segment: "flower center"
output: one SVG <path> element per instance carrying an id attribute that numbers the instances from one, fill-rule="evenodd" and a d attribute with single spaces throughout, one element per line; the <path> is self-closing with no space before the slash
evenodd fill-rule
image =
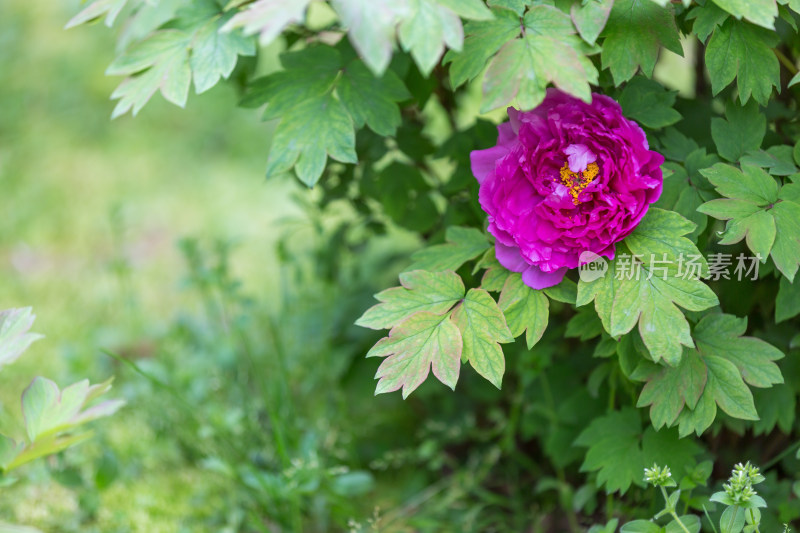
<path id="1" fill-rule="evenodd" d="M 593 162 L 588 164 L 584 170 L 579 172 L 574 172 L 570 169 L 569 164 L 565 162 L 560 171 L 560 180 L 570 191 L 575 206 L 582 202 L 578 199 L 580 194 L 595 178 L 599 173 L 599 167 L 597 163 Z"/>

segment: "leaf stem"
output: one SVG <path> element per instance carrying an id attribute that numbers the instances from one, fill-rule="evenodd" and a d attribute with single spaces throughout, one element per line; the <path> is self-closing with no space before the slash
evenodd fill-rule
<path id="1" fill-rule="evenodd" d="M 778 59 L 783 66 L 793 75 L 798 73 L 798 69 L 792 61 L 782 52 L 778 48 L 773 49 L 773 50 Z"/>
<path id="2" fill-rule="evenodd" d="M 665 504 L 669 513 L 680 527 L 685 533 L 691 533 L 688 529 L 682 522 L 676 512 L 674 508 L 670 503 L 665 487 L 659 486 L 660 489 L 665 501 Z"/>

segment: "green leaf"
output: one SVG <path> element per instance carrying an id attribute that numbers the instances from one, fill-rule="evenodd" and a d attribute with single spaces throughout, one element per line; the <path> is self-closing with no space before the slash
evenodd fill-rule
<path id="1" fill-rule="evenodd" d="M 498 304 L 503 313 L 512 337 L 517 337 L 526 331 L 526 342 L 529 350 L 533 347 L 542 336 L 547 326 L 549 318 L 549 301 L 543 292 L 531 288 L 524 284 L 520 274 L 512 273 L 507 278 L 502 288 Z"/>
<path id="2" fill-rule="evenodd" d="M 745 509 L 735 505 L 733 506 L 729 506 L 724 510 L 720 519 L 720 533 L 740 533 L 744 527 L 745 521 Z"/>
<path id="3" fill-rule="evenodd" d="M 457 87 L 479 75 L 484 68 L 487 61 L 499 51 L 506 43 L 519 35 L 520 31 L 519 17 L 512 12 L 505 9 L 496 9 L 492 20 L 470 22 L 465 25 L 464 30 L 467 36 L 464 41 L 463 49 L 459 52 L 448 51 L 442 63 L 450 63 L 449 73 L 453 87 Z"/>
<path id="4" fill-rule="evenodd" d="M 695 327 L 693 335 L 697 344 L 697 349 L 704 357 L 713 355 L 727 360 L 733 363 L 739 371 L 745 382 L 756 387 L 765 388 L 784 382 L 779 368 L 773 361 L 783 358 L 784 354 L 772 345 L 758 338 L 743 336 L 747 326 L 747 319 L 725 314 L 712 314 L 704 317 Z"/>
<path id="5" fill-rule="evenodd" d="M 721 9 L 711 2 L 706 2 L 705 6 L 695 6 L 688 15 L 686 19 L 694 19 L 692 30 L 702 42 L 706 41 L 709 35 L 729 17 L 729 14 Z"/>
<path id="6" fill-rule="evenodd" d="M 778 9 L 775 0 L 713 0 L 715 4 L 729 13 L 737 19 L 745 18 L 749 21 L 769 29 L 774 29 L 774 20 L 778 14 Z"/>
<path id="7" fill-rule="evenodd" d="M 690 533 L 700 533 L 701 529 L 701 519 L 696 515 L 684 515 L 679 517 L 681 522 L 681 525 L 674 519 L 667 524 L 664 533 L 684 533 L 687 528 Z"/>
<path id="8" fill-rule="evenodd" d="M 603 330 L 603 326 L 596 313 L 589 308 L 578 309 L 577 314 L 572 317 L 567 324 L 566 330 L 564 336 L 568 338 L 578 338 L 584 342 L 601 334 Z"/>
<path id="9" fill-rule="evenodd" d="M 793 183 L 779 190 L 776 180 L 759 168 L 742 164 L 742 172 L 729 165 L 719 164 L 702 172 L 725 198 L 708 202 L 699 207 L 699 211 L 719 219 L 728 221 L 720 244 L 733 244 L 745 238 L 748 246 L 753 252 L 761 255 L 763 262 L 769 254 L 778 268 L 789 281 L 793 281 L 800 259 L 800 205 L 791 200 L 797 197 Z"/>
<path id="10" fill-rule="evenodd" d="M 749 202 L 758 206 L 762 206 L 776 202 L 778 198 L 779 190 L 777 182 L 760 168 L 747 165 L 742 165 L 741 171 L 730 165 L 719 163 L 700 172 L 710 181 L 721 195 L 731 199 L 735 199 Z"/>
<path id="11" fill-rule="evenodd" d="M 713 118 L 711 125 L 712 136 L 720 156 L 732 162 L 738 161 L 745 153 L 751 150 L 757 150 L 760 146 L 766 131 L 766 119 L 755 102 L 751 101 L 746 106 L 739 106 L 729 102 L 726 108 L 726 119 L 718 118 Z"/>
<path id="12" fill-rule="evenodd" d="M 780 176 L 789 176 L 799 172 L 793 161 L 793 148 L 787 145 L 781 145 L 779 146 L 773 146 L 765 150 L 750 151 L 740 159 L 741 163 L 768 169 L 771 175 Z"/>
<path id="13" fill-rule="evenodd" d="M 760 419 L 753 423 L 753 435 L 770 434 L 777 426 L 784 434 L 790 434 L 796 416 L 795 412 L 796 404 L 794 392 L 790 386 L 783 384 L 769 388 L 753 390 L 754 402 Z"/>
<path id="14" fill-rule="evenodd" d="M 43 337 L 42 335 L 34 333 L 30 333 L 29 330 L 35 320 L 35 316 L 32 312 L 32 307 L 11 309 L 0 312 L 0 368 L 17 360 L 20 355 L 35 341 Z"/>
<path id="15" fill-rule="evenodd" d="M 450 10 L 443 7 L 433 0 L 408 0 L 410 15 L 406 17 L 398 27 L 398 35 L 401 46 L 405 51 L 410 53 L 423 75 L 428 76 L 442 56 L 446 46 L 456 50 L 461 50 L 463 43 L 463 27 L 457 14 Z"/>
<path id="16" fill-rule="evenodd" d="M 776 301 L 775 316 L 776 324 L 794 317 L 800 314 L 800 282 L 794 284 L 786 278 L 782 276 L 780 283 Z"/>
<path id="17" fill-rule="evenodd" d="M 354 47 L 371 71 L 377 75 L 383 74 L 389 65 L 392 55 L 397 23 L 401 12 L 400 4 L 392 0 L 331 0 L 331 4 L 338 14 L 347 30 L 349 38 Z"/>
<path id="18" fill-rule="evenodd" d="M 446 231 L 446 243 L 432 246 L 414 253 L 412 257 L 413 263 L 406 271 L 415 270 L 425 270 L 433 272 L 448 270 L 456 270 L 466 262 L 476 257 L 486 250 L 490 245 L 484 233 L 474 228 L 451 226 Z"/>
<path id="19" fill-rule="evenodd" d="M 111 98 L 120 100 L 112 113 L 113 119 L 131 110 L 133 115 L 137 114 L 158 89 L 165 99 L 181 107 L 185 106 L 191 82 L 192 74 L 189 62 L 189 48 L 192 34 L 178 30 L 168 29 L 159 31 L 132 47 L 119 57 L 107 68 L 106 75 L 129 75 L 113 92 Z"/>
<path id="20" fill-rule="evenodd" d="M 199 94 L 206 91 L 215 85 L 222 78 L 227 79 L 234 70 L 239 55 L 250 56 L 255 55 L 255 47 L 253 41 L 243 36 L 238 32 L 221 32 L 223 20 L 218 17 L 210 20 L 195 32 L 191 45 L 192 48 L 190 62 L 196 92 Z"/>
<path id="21" fill-rule="evenodd" d="M 223 27 L 222 31 L 231 31 L 241 27 L 245 35 L 259 34 L 259 41 L 262 46 L 268 45 L 278 37 L 285 28 L 292 24 L 304 22 L 306 10 L 311 0 L 293 0 L 289 2 L 282 0 L 258 0 L 248 5 L 244 10 L 234 15 Z"/>
<path id="22" fill-rule="evenodd" d="M 474 20 L 490 20 L 493 16 L 492 12 L 486 7 L 482 0 L 436 0 L 439 4 L 451 10 L 461 17 Z"/>
<path id="23" fill-rule="evenodd" d="M 24 442 L 18 442 L 4 435 L 0 435 L 0 469 L 7 471 L 10 464 L 17 458 L 24 448 Z"/>
<path id="24" fill-rule="evenodd" d="M 685 405 L 690 409 L 695 408 L 705 388 L 708 376 L 707 367 L 699 355 L 693 350 L 685 350 L 679 365 L 675 367 L 664 366 L 660 371 L 649 379 L 641 392 L 636 407 L 644 407 L 650 405 L 650 417 L 654 427 L 659 430 L 663 425 L 673 426 Z"/>
<path id="25" fill-rule="evenodd" d="M 662 529 L 654 522 L 647 520 L 636 520 L 625 524 L 620 529 L 620 533 L 661 533 Z"/>
<path id="26" fill-rule="evenodd" d="M 610 412 L 605 416 L 594 419 L 575 441 L 576 445 L 588 448 L 581 471 L 597 471 L 597 486 L 604 486 L 607 493 L 618 491 L 624 494 L 633 483 L 644 488 L 643 469 L 655 462 L 662 465 L 667 465 L 675 472 L 683 472 L 686 467 L 694 465 L 694 456 L 701 451 L 693 441 L 679 439 L 676 431 L 665 429 L 657 432 L 650 426 L 643 433 L 641 421 L 638 412 L 632 408 L 626 408 L 620 411 Z"/>
<path id="27" fill-rule="evenodd" d="M 463 340 L 463 359 L 469 362 L 478 373 L 500 389 L 505 368 L 505 362 L 502 350 L 498 343 L 508 343 L 514 340 L 506 323 L 503 313 L 489 293 L 481 289 L 470 289 L 465 299 L 454 310 L 452 314 L 452 320 L 461 332 Z"/>
<path id="28" fill-rule="evenodd" d="M 338 50 L 328 46 L 311 46 L 303 50 L 281 54 L 281 62 L 285 69 L 254 82 L 243 101 L 244 106 L 255 107 L 268 103 L 264 115 L 265 119 L 281 118 L 276 130 L 267 164 L 267 175 L 285 172 L 293 167 L 300 180 L 312 188 L 318 182 L 326 165 L 327 156 L 344 163 L 356 163 L 354 128 L 366 125 L 381 135 L 393 135 L 401 121 L 396 102 L 408 97 L 408 91 L 393 72 L 387 72 L 380 78 L 373 76 L 358 59 L 344 66 Z"/>
<path id="29" fill-rule="evenodd" d="M 614 80 L 617 85 L 632 78 L 640 67 L 644 76 L 651 77 L 661 45 L 679 55 L 683 54 L 678 31 L 671 8 L 660 7 L 649 0 L 616 0 L 603 33 L 604 38 L 601 59 L 603 68 L 609 68 Z"/>
<path id="30" fill-rule="evenodd" d="M 729 19 L 719 27 L 715 29 L 708 43 L 705 56 L 707 69 L 711 80 L 713 94 L 716 95 L 736 78 L 740 101 L 744 104 L 753 96 L 754 100 L 764 105 L 768 103 L 773 87 L 780 88 L 780 68 L 778 60 L 771 49 L 779 43 L 776 34 L 745 22 Z"/>
<path id="31" fill-rule="evenodd" d="M 523 14 L 526 7 L 531 4 L 531 0 L 488 0 L 488 4 L 493 7 L 498 7 L 505 8 L 512 11 L 521 16 Z"/>
<path id="32" fill-rule="evenodd" d="M 613 0 L 594 0 L 580 3 L 577 2 L 572 5 L 570 11 L 571 17 L 580 36 L 590 45 L 594 45 L 599 35 L 602 31 L 606 24 L 614 2 Z"/>
<path id="33" fill-rule="evenodd" d="M 421 270 L 417 270 L 400 274 L 400 281 L 402 286 L 387 289 L 374 296 L 380 303 L 367 310 L 356 322 L 358 326 L 374 329 L 385 329 L 399 323 L 418 312 L 425 311 L 438 315 L 446 313 L 456 303 L 464 297 L 465 291 L 464 285 L 460 277 L 452 271 L 434 273 Z"/>
<path id="34" fill-rule="evenodd" d="M 686 405 L 677 420 L 681 436 L 687 435 L 693 431 L 699 435 L 709 427 L 715 418 L 717 405 L 730 416 L 745 420 L 758 420 L 752 394 L 745 383 L 754 387 L 767 388 L 783 382 L 783 377 L 774 361 L 783 357 L 782 351 L 757 338 L 742 336 L 746 328 L 746 320 L 723 314 L 712 314 L 705 317 L 696 325 L 693 335 L 697 345 L 696 353 L 692 357 L 699 357 L 707 368 L 707 382 L 695 406 Z M 653 401 L 640 399 L 640 405 L 652 403 L 651 416 L 657 403 L 672 404 L 678 401 L 675 390 L 665 388 L 657 389 L 652 390 Z M 664 372 L 676 372 L 678 369 L 668 369 Z M 674 374 L 673 380 L 681 378 Z"/>
<path id="35" fill-rule="evenodd" d="M 391 71 L 386 71 L 380 79 L 369 71 L 361 61 L 355 60 L 344 69 L 342 78 L 337 89 L 341 101 L 353 119 L 356 126 L 360 128 L 366 124 L 379 135 L 386 136 L 393 136 L 401 122 L 401 117 L 397 102 L 410 98 L 410 94 L 397 76 Z"/>
<path id="36" fill-rule="evenodd" d="M 793 282 L 800 262 L 800 205 L 791 201 L 785 200 L 775 204 L 771 211 L 777 229 L 775 241 L 771 252 L 771 256 L 776 266 L 788 280 Z"/>
<path id="37" fill-rule="evenodd" d="M 696 277 L 706 271 L 707 265 L 694 244 L 682 235 L 691 231 L 694 226 L 677 213 L 651 208 L 640 224 L 624 242 L 633 254 L 644 258 L 644 264 L 634 260 L 623 245 L 618 246 L 616 259 L 611 262 L 605 276 L 591 282 L 579 281 L 577 305 L 584 305 L 594 300 L 596 309 L 606 331 L 614 338 L 627 333 L 638 323 L 641 336 L 654 360 L 664 359 L 669 365 L 677 365 L 680 361 L 683 346 L 693 346 L 688 322 L 677 305 L 692 311 L 700 311 L 718 304 L 717 296 Z M 692 273 L 688 264 L 693 258 L 697 264 L 696 271 Z"/>
<path id="38" fill-rule="evenodd" d="M 660 372 L 651 375 L 639 398 L 637 406 L 651 405 L 650 415 L 655 427 L 672 426 L 677 422 L 680 427 L 680 435 L 684 436 L 694 431 L 699 435 L 709 427 L 716 415 L 716 404 L 731 417 L 747 420 L 758 420 L 752 394 L 744 382 L 755 387 L 767 388 L 784 381 L 779 369 L 773 361 L 784 357 L 781 352 L 769 344 L 757 338 L 742 336 L 746 328 L 746 320 L 723 314 L 712 314 L 704 317 L 695 328 L 693 334 L 697 347 L 696 351 L 686 349 L 680 367 L 663 367 Z"/>
<path id="39" fill-rule="evenodd" d="M 626 116 L 636 120 L 647 127 L 656 129 L 665 127 L 680 121 L 682 117 L 673 107 L 677 95 L 677 91 L 669 91 L 657 82 L 637 76 L 627 83 L 619 98 L 619 102 Z"/>
<path id="40" fill-rule="evenodd" d="M 588 102 L 591 98 L 590 83 L 597 83 L 597 70 L 583 53 L 583 43 L 575 34 L 575 30 L 568 16 L 554 7 L 543 5 L 537 5 L 530 8 L 524 17 L 523 23 L 525 31 L 523 37 L 510 41 L 504 45 L 490 63 L 485 75 L 483 86 L 484 98 L 481 110 L 485 112 L 505 105 L 514 100 L 522 110 L 528 110 L 537 106 L 543 100 L 548 82 L 552 82 L 558 88 Z"/>
<path id="41" fill-rule="evenodd" d="M 38 376 L 25 390 L 22 397 L 22 407 L 27 433 L 31 442 L 69 430 L 95 419 L 111 415 L 125 403 L 120 400 L 108 400 L 91 407 L 87 407 L 91 401 L 108 391 L 111 387 L 111 379 L 96 385 L 90 385 L 87 379 L 60 390 L 54 382 Z"/>
<path id="42" fill-rule="evenodd" d="M 375 376 L 378 381 L 375 394 L 391 392 L 402 388 L 402 394 L 404 399 L 420 385 L 424 382 L 431 370 L 436 378 L 453 390 L 459 377 L 461 361 L 462 345 L 461 333 L 446 314 L 442 316 L 427 312 L 419 312 L 392 328 L 388 336 L 383 338 L 368 352 L 367 357 L 386 357 L 378 369 Z"/>
<path id="43" fill-rule="evenodd" d="M 98 19 L 105 16 L 105 25 L 111 27 L 119 14 L 126 5 L 127 0 L 96 0 L 83 8 L 79 13 L 69 20 L 65 27 L 67 29 Z"/>
<path id="44" fill-rule="evenodd" d="M 266 173 L 268 176 L 288 171 L 293 167 L 299 179 L 311 188 L 319 181 L 326 164 L 327 156 L 344 163 L 356 163 L 355 138 L 352 119 L 347 113 L 343 105 L 330 94 L 303 101 L 285 114 L 276 128 L 269 154 Z"/>

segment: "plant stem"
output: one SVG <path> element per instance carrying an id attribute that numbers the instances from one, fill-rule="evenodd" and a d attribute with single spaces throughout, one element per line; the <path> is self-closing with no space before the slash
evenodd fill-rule
<path id="1" fill-rule="evenodd" d="M 776 48 L 774 52 L 781 64 L 793 75 L 798 73 L 798 70 L 794 63 L 784 54 L 780 50 Z"/>
<path id="2" fill-rule="evenodd" d="M 660 486 L 661 493 L 665 500 L 665 504 L 668 508 L 669 513 L 680 527 L 685 533 L 691 533 L 688 529 L 682 522 L 676 512 L 674 508 L 670 505 L 668 496 L 666 490 L 663 486 Z"/>

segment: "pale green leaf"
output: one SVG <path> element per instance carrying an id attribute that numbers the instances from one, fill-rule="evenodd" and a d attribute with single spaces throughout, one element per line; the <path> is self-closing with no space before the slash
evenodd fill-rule
<path id="1" fill-rule="evenodd" d="M 192 35 L 183 31 L 170 29 L 158 31 L 144 41 L 135 45 L 114 61 L 105 72 L 111 75 L 129 75 L 113 92 L 111 98 L 119 100 L 111 116 L 115 118 L 129 111 L 135 116 L 158 89 L 165 99 L 181 107 L 185 106 L 192 78 L 192 74 L 189 62 L 189 48 Z"/>
<path id="2" fill-rule="evenodd" d="M 432 246 L 416 252 L 412 256 L 413 264 L 405 271 L 416 270 L 425 270 L 433 272 L 448 270 L 457 270 L 460 266 L 484 252 L 490 245 L 485 235 L 480 231 L 474 228 L 452 226 L 446 230 L 446 243 Z"/>
<path id="3" fill-rule="evenodd" d="M 462 50 L 463 40 L 463 29 L 460 18 L 454 12 L 439 4 L 434 0 L 408 0 L 411 14 L 398 25 L 398 35 L 400 43 L 404 50 L 410 53 L 423 75 L 427 76 L 442 56 L 446 46 L 458 51 Z"/>
<path id="4" fill-rule="evenodd" d="M 715 4 L 732 15 L 737 19 L 743 18 L 749 21 L 769 29 L 774 29 L 774 20 L 778 14 L 778 9 L 775 0 L 712 0 Z"/>
<path id="5" fill-rule="evenodd" d="M 105 25 L 111 27 L 119 14 L 126 5 L 128 0 L 96 0 L 85 7 L 77 14 L 69 20 L 65 27 L 67 29 L 98 19 L 105 16 Z"/>
<path id="6" fill-rule="evenodd" d="M 374 74 L 380 75 L 385 72 L 390 62 L 392 55 L 396 29 L 399 17 L 403 14 L 403 2 L 397 2 L 393 0 L 331 0 L 331 4 L 338 14 L 348 31 L 348 36 L 354 47 L 359 53 L 364 62 Z"/>
<path id="7" fill-rule="evenodd" d="M 465 299 L 453 310 L 452 319 L 461 332 L 463 340 L 463 351 L 462 356 L 478 373 L 500 389 L 505 368 L 505 362 L 502 350 L 499 343 L 513 342 L 513 337 L 507 325 L 503 313 L 489 293 L 481 289 L 470 289 Z"/>
<path id="8" fill-rule="evenodd" d="M 367 310 L 355 323 L 360 326 L 375 329 L 385 329 L 401 322 L 417 312 L 426 311 L 438 315 L 444 314 L 456 303 L 464 297 L 465 291 L 464 285 L 460 277 L 451 271 L 447 271 L 435 273 L 421 270 L 416 270 L 400 274 L 400 281 L 402 286 L 388 289 L 374 295 L 380 303 Z"/>
<path id="9" fill-rule="evenodd" d="M 499 51 L 502 46 L 519 35 L 520 31 L 519 17 L 512 12 L 504 9 L 494 10 L 494 16 L 493 20 L 468 22 L 464 29 L 467 36 L 464 42 L 463 48 L 460 52 L 448 51 L 443 62 L 450 63 L 449 73 L 453 86 L 457 87 L 479 75 L 485 66 L 487 61 Z"/>
<path id="10" fill-rule="evenodd" d="M 366 357 L 385 356 L 375 376 L 379 380 L 375 394 L 391 392 L 402 388 L 403 399 L 424 382 L 431 370 L 437 379 L 452 389 L 456 386 L 460 371 L 462 347 L 461 333 L 447 315 L 440 316 L 429 312 L 419 312 L 393 328 L 387 337 L 382 338 L 368 353 Z"/>
<path id="11" fill-rule="evenodd" d="M 498 305 L 503 312 L 509 329 L 513 337 L 517 337 L 526 331 L 526 339 L 528 350 L 532 348 L 542 336 L 547 326 L 549 318 L 549 301 L 542 291 L 534 290 L 523 283 L 520 273 L 512 273 L 506 279 L 499 298 Z"/>
<path id="12" fill-rule="evenodd" d="M 265 47 L 278 37 L 285 28 L 292 24 L 304 22 L 306 9 L 311 0 L 293 0 L 289 2 L 282 0 L 257 0 L 249 5 L 242 11 L 233 16 L 224 26 L 222 31 L 231 31 L 240 27 L 245 35 L 259 34 L 259 42 Z"/>
<path id="13" fill-rule="evenodd" d="M 28 308 L 23 308 L 11 309 L 0 312 L 0 368 L 17 360 L 20 355 L 35 341 L 42 338 L 42 334 L 30 333 L 29 330 L 36 318 L 29 306 Z"/>
<path id="14" fill-rule="evenodd" d="M 587 2 L 576 2 L 571 6 L 570 13 L 573 22 L 578 31 L 579 35 L 590 45 L 594 45 L 599 35 L 605 26 L 612 8 L 614 0 L 592 0 Z"/>
<path id="15" fill-rule="evenodd" d="M 489 64 L 483 83 L 484 99 L 481 110 L 486 111 L 503 106 L 514 100 L 520 109 L 527 110 L 534 108 L 544 99 L 546 85 L 551 82 L 560 89 L 587 102 L 591 100 L 590 83 L 597 83 L 597 70 L 584 54 L 584 44 L 575 34 L 575 30 L 568 16 L 551 6 L 537 5 L 530 8 L 524 17 L 524 36 L 507 42 Z"/>
<path id="16" fill-rule="evenodd" d="M 108 400 L 90 407 L 87 404 L 111 388 L 111 380 L 97 385 L 90 385 L 88 379 L 78 382 L 62 390 L 53 382 L 45 378 L 37 377 L 24 391 L 22 399 L 22 407 L 27 433 L 31 443 L 41 438 L 67 431 L 95 419 L 113 414 L 125 403 L 120 400 Z"/>
<path id="17" fill-rule="evenodd" d="M 255 47 L 253 41 L 243 36 L 238 32 L 220 32 L 221 19 L 214 18 L 201 27 L 194 35 L 191 45 L 190 67 L 192 71 L 195 89 L 198 94 L 204 92 L 214 86 L 222 78 L 227 79 L 234 70 L 239 55 L 250 56 L 255 54 Z"/>

